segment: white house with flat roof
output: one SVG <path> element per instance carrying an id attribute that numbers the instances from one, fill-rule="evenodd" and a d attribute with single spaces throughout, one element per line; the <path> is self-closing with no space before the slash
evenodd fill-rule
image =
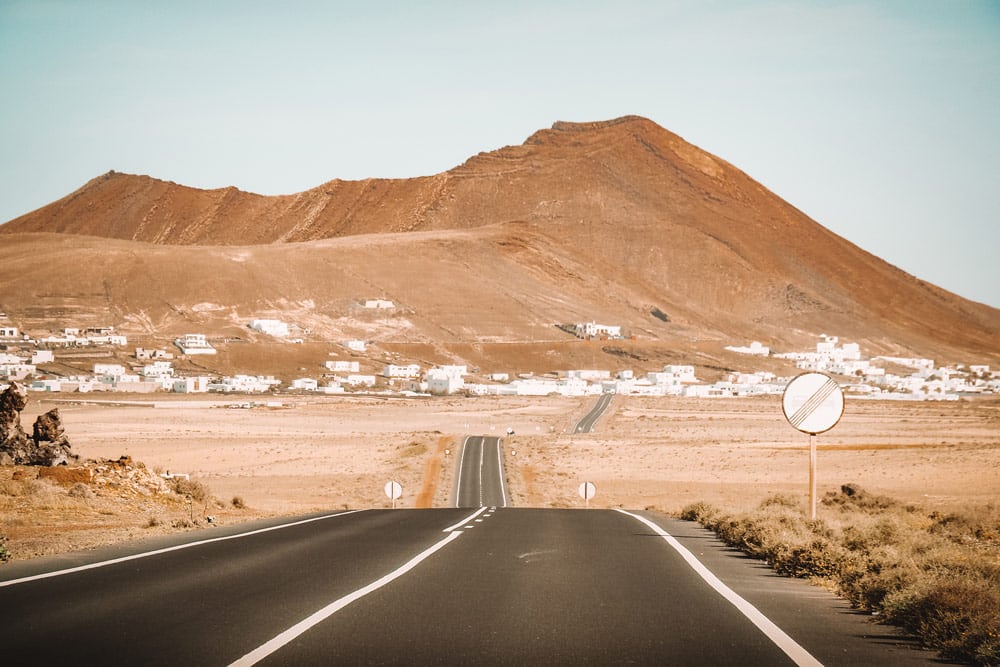
<path id="1" fill-rule="evenodd" d="M 208 343 L 204 334 L 186 333 L 183 338 L 178 338 L 173 343 L 180 349 L 183 354 L 190 355 L 214 355 L 218 351 L 209 343 Z"/>
<path id="2" fill-rule="evenodd" d="M 284 338 L 290 335 L 289 325 L 282 321 L 274 319 L 255 319 L 250 321 L 249 328 L 258 332 L 275 337 Z"/>

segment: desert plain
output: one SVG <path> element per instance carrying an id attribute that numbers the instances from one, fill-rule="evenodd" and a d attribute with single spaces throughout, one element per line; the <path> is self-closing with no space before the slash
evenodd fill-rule
<path id="1" fill-rule="evenodd" d="M 574 433 L 575 424 L 593 407 L 595 397 L 471 397 L 389 398 L 346 396 L 282 396 L 280 407 L 247 407 L 246 399 L 125 396 L 82 398 L 35 398 L 21 416 L 28 425 L 42 412 L 58 407 L 75 452 L 82 459 L 116 459 L 127 455 L 157 474 L 183 474 L 208 488 L 213 502 L 161 504 L 142 498 L 117 497 L 110 502 L 105 491 L 71 502 L 67 490 L 47 481 L 42 508 L 11 499 L 0 505 L 0 521 L 11 552 L 20 558 L 100 545 L 180 528 L 209 527 L 202 517 L 211 513 L 215 524 L 341 508 L 389 508 L 383 488 L 389 479 L 404 487 L 396 507 L 449 507 L 457 462 L 465 435 L 498 435 L 504 437 L 504 460 L 513 507 L 584 507 L 577 490 L 583 481 L 593 482 L 598 490 L 589 507 L 649 508 L 672 514 L 699 500 L 733 511 L 749 509 L 776 492 L 808 500 L 809 437 L 793 429 L 783 418 L 779 397 L 720 399 L 615 397 L 592 433 Z M 816 437 L 818 496 L 849 483 L 935 512 L 995 503 L 1000 496 L 1000 397 L 982 397 L 948 402 L 847 401 L 844 416 L 834 429 Z"/>

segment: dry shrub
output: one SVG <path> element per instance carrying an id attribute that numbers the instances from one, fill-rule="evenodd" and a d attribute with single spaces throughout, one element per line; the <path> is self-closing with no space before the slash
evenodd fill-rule
<path id="1" fill-rule="evenodd" d="M 71 497 L 84 500 L 92 497 L 93 493 L 87 484 L 81 482 L 77 482 L 68 490 L 67 494 Z"/>
<path id="2" fill-rule="evenodd" d="M 200 482 L 177 477 L 174 477 L 170 482 L 172 490 L 178 494 L 191 497 L 194 502 L 205 502 L 211 495 L 208 487 Z"/>
<path id="3" fill-rule="evenodd" d="M 713 530 L 724 542 L 768 563 L 779 573 L 817 580 L 831 586 L 859 608 L 880 613 L 885 621 L 898 625 L 917 635 L 926 646 L 940 649 L 945 658 L 985 665 L 1000 665 L 1000 563 L 996 556 L 1000 543 L 1000 512 L 993 506 L 950 515 L 927 515 L 887 497 L 871 494 L 854 485 L 845 485 L 839 494 L 831 493 L 822 500 L 825 507 L 838 510 L 820 520 L 810 521 L 801 502 L 787 496 L 772 496 L 751 512 L 728 514 L 703 502 L 685 506 L 680 517 L 698 522 Z"/>
<path id="4" fill-rule="evenodd" d="M 234 496 L 231 501 L 232 506 L 237 509 L 246 509 L 246 504 L 241 496 Z"/>

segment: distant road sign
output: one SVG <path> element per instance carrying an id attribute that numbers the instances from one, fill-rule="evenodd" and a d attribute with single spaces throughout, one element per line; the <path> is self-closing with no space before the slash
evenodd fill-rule
<path id="1" fill-rule="evenodd" d="M 596 492 L 596 486 L 591 482 L 585 482 L 580 485 L 578 490 L 580 497 L 588 501 L 595 496 Z"/>
<path id="2" fill-rule="evenodd" d="M 813 435 L 825 432 L 831 429 L 839 422 L 844 410 L 844 395 L 837 382 L 827 374 L 816 372 L 808 372 L 794 378 L 785 389 L 782 400 L 782 406 L 785 417 L 792 426 L 802 432 Z"/>
<path id="3" fill-rule="evenodd" d="M 402 496 L 402 488 L 400 483 L 395 481 L 390 481 L 385 484 L 384 490 L 387 497 L 394 501 Z"/>

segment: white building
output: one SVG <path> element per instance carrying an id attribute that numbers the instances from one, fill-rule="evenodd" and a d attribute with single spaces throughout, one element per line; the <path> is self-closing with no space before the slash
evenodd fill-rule
<path id="1" fill-rule="evenodd" d="M 178 393 L 204 393 L 208 391 L 210 381 L 208 377 L 198 376 L 186 377 L 174 378 L 172 382 L 172 391 Z"/>
<path id="2" fill-rule="evenodd" d="M 137 360 L 173 359 L 174 355 L 171 353 L 161 349 L 146 349 L 138 347 L 135 352 L 135 356 Z"/>
<path id="3" fill-rule="evenodd" d="M 238 375 L 230 377 L 224 377 L 217 382 L 208 383 L 208 391 L 212 392 L 231 393 L 263 393 L 281 384 L 281 382 L 272 376 L 259 376 Z"/>
<path id="4" fill-rule="evenodd" d="M 363 386 L 372 387 L 376 384 L 376 379 L 374 375 L 351 374 L 347 376 L 345 383 L 351 386 Z"/>
<path id="5" fill-rule="evenodd" d="M 438 394 L 445 395 L 452 394 L 462 389 L 465 383 L 462 375 L 446 368 L 435 368 L 429 370 L 426 374 L 427 391 L 433 394 Z"/>
<path id="6" fill-rule="evenodd" d="M 411 364 L 404 366 L 389 364 L 384 367 L 383 375 L 388 378 L 412 378 L 419 377 L 421 373 L 421 367 L 417 364 Z"/>
<path id="7" fill-rule="evenodd" d="M 183 336 L 185 337 L 174 340 L 174 344 L 180 349 L 183 354 L 190 355 L 214 355 L 218 351 L 209 343 L 208 343 L 204 334 L 194 334 L 190 333 Z"/>
<path id="8" fill-rule="evenodd" d="M 560 374 L 567 378 L 578 379 L 586 381 L 603 381 L 611 378 L 611 374 L 610 371 L 605 370 L 579 369 L 577 370 L 569 370 Z"/>
<path id="9" fill-rule="evenodd" d="M 343 343 L 346 348 L 358 352 L 366 352 L 366 342 L 362 340 L 348 340 Z"/>
<path id="10" fill-rule="evenodd" d="M 753 341 L 748 347 L 742 346 L 726 346 L 725 349 L 731 351 L 743 354 L 759 356 L 769 356 L 770 352 L 770 348 L 757 341 Z"/>
<path id="11" fill-rule="evenodd" d="M 0 338 L 17 338 L 19 334 L 18 333 L 18 329 L 15 327 L 0 327 Z"/>
<path id="12" fill-rule="evenodd" d="M 54 355 L 52 351 L 48 350 L 33 350 L 30 363 L 34 364 L 53 363 L 54 361 Z"/>
<path id="13" fill-rule="evenodd" d="M 663 372 L 671 374 L 682 383 L 694 383 L 698 382 L 695 373 L 694 367 L 691 365 L 665 365 L 663 371 Z"/>
<path id="14" fill-rule="evenodd" d="M 367 309 L 392 309 L 396 307 L 393 301 L 381 299 L 369 299 L 364 302 L 364 307 Z"/>
<path id="15" fill-rule="evenodd" d="M 171 361 L 154 361 L 153 363 L 144 366 L 141 373 L 143 377 L 152 378 L 157 378 L 172 377 L 174 372 Z"/>
<path id="16" fill-rule="evenodd" d="M 577 337 L 586 339 L 602 337 L 605 338 L 621 338 L 621 326 L 599 324 L 595 322 L 589 322 L 587 323 L 577 323 L 575 329 L 575 333 Z"/>
<path id="17" fill-rule="evenodd" d="M 290 389 L 309 391 L 316 391 L 319 387 L 317 380 L 310 378 L 300 378 L 292 381 Z"/>
<path id="18" fill-rule="evenodd" d="M 249 328 L 258 332 L 275 337 L 283 338 L 290 336 L 289 325 L 283 321 L 272 319 L 253 319 L 249 324 Z"/>
<path id="19" fill-rule="evenodd" d="M 330 371 L 335 372 L 358 373 L 360 370 L 360 364 L 358 361 L 338 360 L 331 361 L 325 361 L 325 367 Z"/>
<path id="20" fill-rule="evenodd" d="M 118 364 L 95 363 L 93 366 L 93 372 L 95 376 L 106 378 L 118 378 L 126 375 L 127 371 L 122 365 Z"/>

